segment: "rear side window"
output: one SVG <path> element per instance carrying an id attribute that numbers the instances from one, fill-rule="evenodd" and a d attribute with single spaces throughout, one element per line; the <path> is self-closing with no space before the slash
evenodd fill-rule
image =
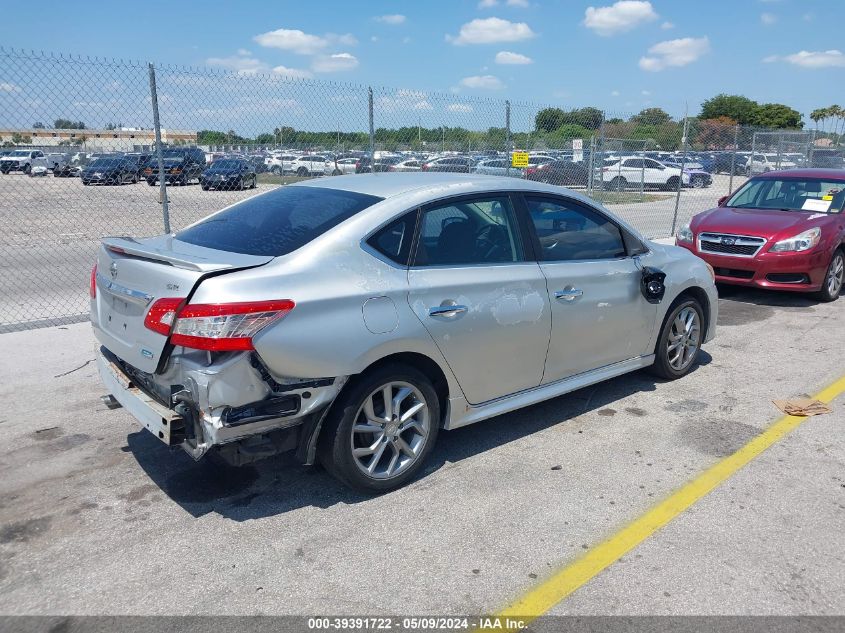
<path id="1" fill-rule="evenodd" d="M 226 251 L 259 256 L 282 256 L 296 250 L 347 219 L 382 200 L 378 197 L 357 193 L 326 188 L 303 186 L 285 186 L 266 194 L 253 197 L 216 214 L 176 234 L 176 239 L 199 246 Z"/>
<path id="2" fill-rule="evenodd" d="M 412 242 L 416 223 L 417 211 L 412 211 L 376 232 L 367 242 L 370 246 L 383 255 L 398 264 L 404 266 L 408 265 Z"/>

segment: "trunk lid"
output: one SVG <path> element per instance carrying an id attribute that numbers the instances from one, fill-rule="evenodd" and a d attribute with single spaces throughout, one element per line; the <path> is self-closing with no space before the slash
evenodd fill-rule
<path id="1" fill-rule="evenodd" d="M 187 298 L 200 281 L 209 274 L 219 274 L 262 265 L 272 260 L 271 256 L 255 256 L 216 250 L 181 242 L 169 234 L 157 237 L 137 240 L 130 237 L 113 237 L 103 239 L 97 257 L 97 297 L 91 301 L 91 318 L 95 333 L 100 343 L 127 363 L 143 371 L 155 372 L 168 338 L 149 329 L 143 324 L 150 307 L 158 298 Z"/>

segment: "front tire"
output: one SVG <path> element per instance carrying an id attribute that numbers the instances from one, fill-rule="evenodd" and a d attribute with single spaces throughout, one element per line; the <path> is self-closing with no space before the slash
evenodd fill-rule
<path id="1" fill-rule="evenodd" d="M 684 299 L 671 307 L 664 321 L 655 351 L 655 361 L 651 369 L 654 374 L 667 380 L 673 380 L 683 377 L 692 370 L 698 357 L 703 339 L 703 309 L 696 299 Z"/>
<path id="2" fill-rule="evenodd" d="M 296 172 L 299 177 L 304 177 L 308 176 L 308 172 L 306 168 L 302 167 L 300 167 Z"/>
<path id="3" fill-rule="evenodd" d="M 625 178 L 617 176 L 612 179 L 607 185 L 606 189 L 609 191 L 621 191 L 625 190 L 627 186 L 627 182 Z"/>
<path id="4" fill-rule="evenodd" d="M 825 302 L 831 302 L 836 300 L 841 293 L 845 279 L 845 251 L 838 249 L 834 254 L 828 268 L 821 289 L 814 296 L 819 300 Z"/>
<path id="5" fill-rule="evenodd" d="M 391 363 L 357 377 L 341 394 L 327 417 L 318 446 L 319 459 L 329 473 L 342 482 L 358 490 L 372 492 L 386 492 L 403 486 L 416 476 L 433 448 L 439 428 L 440 414 L 438 397 L 430 380 L 414 367 Z"/>

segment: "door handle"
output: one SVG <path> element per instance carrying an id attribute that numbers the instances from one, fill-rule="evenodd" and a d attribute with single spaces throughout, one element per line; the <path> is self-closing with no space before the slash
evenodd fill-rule
<path id="1" fill-rule="evenodd" d="M 454 304 L 450 305 L 447 304 L 429 308 L 429 316 L 434 317 L 447 317 L 449 318 L 457 316 L 459 314 L 467 312 L 468 310 L 467 306 Z"/>
<path id="2" fill-rule="evenodd" d="M 555 297 L 557 300 L 572 301 L 579 297 L 583 296 L 583 290 L 571 287 L 567 287 L 566 289 L 555 292 Z"/>

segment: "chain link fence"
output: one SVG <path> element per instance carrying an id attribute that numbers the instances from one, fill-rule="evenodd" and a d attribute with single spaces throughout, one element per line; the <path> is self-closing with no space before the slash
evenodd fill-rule
<path id="1" fill-rule="evenodd" d="M 537 104 L 291 78 L 18 51 L 0 48 L 0 154 L 0 305 L 0 332 L 83 320 L 88 311 L 87 280 L 99 240 L 106 235 L 148 236 L 178 230 L 210 213 L 256 193 L 303 179 L 349 173 L 403 171 L 477 173 L 529 179 L 569 187 L 593 198 L 652 238 L 672 236 L 680 225 L 744 183 L 749 174 L 796 166 L 843 167 L 838 135 L 742 127 L 725 120 L 672 119 L 650 110 L 624 117 L 589 108 L 566 110 Z M 199 175 L 217 160 L 230 158 L 246 161 L 252 169 L 245 179 L 211 190 Z M 511 153 L 515 150 L 529 152 L 528 168 L 512 168 Z"/>

